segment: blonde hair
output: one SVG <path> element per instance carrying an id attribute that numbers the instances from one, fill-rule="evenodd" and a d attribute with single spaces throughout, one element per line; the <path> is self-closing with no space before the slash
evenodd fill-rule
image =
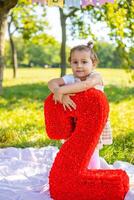
<path id="1" fill-rule="evenodd" d="M 94 50 L 93 47 L 93 45 L 94 47 L 93 42 L 88 42 L 87 45 L 80 45 L 73 47 L 70 51 L 70 55 L 68 61 L 71 62 L 71 56 L 73 52 L 77 50 L 78 51 L 83 51 L 81 50 L 88 51 L 90 52 L 90 57 L 94 66 L 98 66 L 97 65 L 99 62 L 97 55 Z"/>

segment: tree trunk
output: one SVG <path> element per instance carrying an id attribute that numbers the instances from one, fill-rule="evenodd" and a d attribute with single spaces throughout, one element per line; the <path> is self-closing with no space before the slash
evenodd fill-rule
<path id="1" fill-rule="evenodd" d="M 4 56 L 5 40 L 5 36 L 7 28 L 7 17 L 10 9 L 14 7 L 17 4 L 18 0 L 2 0 L 4 1 L 0 1 L 0 95 L 2 92 L 2 83 L 3 79 L 4 63 Z"/>
<path id="2" fill-rule="evenodd" d="M 59 11 L 60 9 L 60 19 L 61 23 L 62 35 L 62 40 L 60 53 L 61 63 L 61 77 L 65 75 L 66 73 L 66 17 L 63 12 L 63 9 L 60 8 Z"/>
<path id="3" fill-rule="evenodd" d="M 7 25 L 7 14 L 0 14 L 0 95 L 2 92 L 2 83 L 3 79 L 4 63 L 4 54 L 5 40 L 5 36 Z"/>
<path id="4" fill-rule="evenodd" d="M 13 71 L 13 78 L 16 78 L 17 74 L 18 63 L 17 60 L 17 53 L 16 49 L 12 36 L 10 29 L 10 22 L 8 25 L 8 32 L 10 40 L 10 42 L 12 57 Z"/>

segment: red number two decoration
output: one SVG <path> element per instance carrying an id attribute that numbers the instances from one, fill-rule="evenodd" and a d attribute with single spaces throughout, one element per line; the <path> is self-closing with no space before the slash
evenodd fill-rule
<path id="1" fill-rule="evenodd" d="M 91 170 L 87 169 L 88 164 L 96 146 L 99 140 L 100 135 L 103 129 L 107 119 L 109 110 L 108 102 L 105 96 L 102 92 L 95 89 L 90 89 L 83 92 L 78 93 L 74 96 L 71 97 L 76 104 L 78 109 L 71 111 L 64 111 L 63 106 L 61 103 L 55 104 L 52 98 L 54 94 L 50 94 L 47 98 L 44 103 L 44 109 L 45 117 L 46 129 L 48 136 L 52 139 L 68 139 L 61 147 L 56 157 L 50 172 L 49 177 L 50 193 L 51 197 L 55 200 L 124 200 L 126 194 L 129 188 L 129 180 L 128 176 L 125 171 L 120 169 L 114 170 L 93 169 Z M 74 118 L 76 119 L 74 123 Z"/>

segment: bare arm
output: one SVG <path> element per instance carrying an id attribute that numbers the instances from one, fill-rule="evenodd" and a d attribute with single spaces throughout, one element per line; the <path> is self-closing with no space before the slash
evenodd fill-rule
<path id="1" fill-rule="evenodd" d="M 63 103 L 64 108 L 65 110 L 65 106 L 71 110 L 71 105 L 74 109 L 76 106 L 75 104 L 69 96 L 74 96 L 73 94 L 63 95 L 63 94 L 59 92 L 59 88 L 64 85 L 65 85 L 63 78 L 55 78 L 57 79 L 53 79 L 48 82 L 48 87 L 50 90 L 54 95 L 53 94 L 53 99 L 55 102 L 56 103 L 58 102 Z"/>
<path id="2" fill-rule="evenodd" d="M 53 94 L 55 92 L 53 91 L 57 88 L 59 88 L 59 87 L 64 85 L 65 84 L 63 78 L 57 78 L 50 80 L 48 83 L 48 87 Z"/>
<path id="3" fill-rule="evenodd" d="M 58 92 L 62 94 L 75 93 L 81 92 L 89 89 L 93 87 L 98 84 L 101 84 L 102 83 L 102 79 L 100 74 L 98 73 L 93 74 L 91 77 L 90 76 L 87 80 L 76 83 L 75 83 L 68 85 L 61 86 L 58 90 Z"/>

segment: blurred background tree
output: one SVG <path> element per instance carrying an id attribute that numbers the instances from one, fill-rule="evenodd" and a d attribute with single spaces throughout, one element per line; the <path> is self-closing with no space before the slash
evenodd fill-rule
<path id="1" fill-rule="evenodd" d="M 13 38 L 13 35 L 17 32 L 26 40 L 31 40 L 35 35 L 40 34 L 48 27 L 48 24 L 45 18 L 46 16 L 46 10 L 44 7 L 43 11 L 39 17 L 38 15 L 35 4 L 34 6 L 30 4 L 29 3 L 27 0 L 19 0 L 19 1 L 15 8 L 11 10 L 8 19 L 8 31 L 10 42 L 11 50 L 11 54 L 13 70 L 13 77 L 15 78 L 16 76 L 18 65 L 17 53 Z"/>
<path id="2" fill-rule="evenodd" d="M 17 51 L 15 51 L 15 46 L 13 42 L 13 38 L 17 41 L 17 38 L 23 38 L 29 42 L 25 42 L 24 47 L 21 51 L 24 51 L 23 55 L 26 53 L 25 59 L 18 62 L 25 64 L 26 60 L 29 65 L 32 63 L 36 65 L 42 65 L 47 64 L 51 65 L 55 62 L 60 62 L 59 64 L 61 68 L 61 77 L 66 73 L 66 68 L 68 64 L 67 60 L 68 48 L 65 42 L 69 39 L 68 34 L 69 32 L 73 40 L 78 39 L 85 39 L 90 36 L 96 43 L 95 47 L 97 51 L 100 58 L 100 66 L 105 67 L 122 67 L 127 68 L 130 72 L 134 65 L 133 55 L 134 37 L 134 25 L 133 21 L 134 17 L 134 0 L 115 0 L 115 4 L 106 4 L 101 7 L 96 7 L 88 6 L 82 9 L 74 8 L 59 8 L 61 26 L 62 34 L 62 40 L 60 44 L 46 34 L 45 35 L 45 30 L 48 25 L 45 18 L 46 12 L 47 7 L 40 7 L 40 10 L 43 9 L 42 15 L 38 18 L 35 7 L 37 6 L 34 4 L 29 5 L 28 0 L 19 0 L 17 6 L 10 12 L 9 21 L 9 25 L 10 41 L 12 45 L 12 62 L 11 62 L 14 66 L 14 77 L 15 75 L 15 70 L 17 67 Z M 18 2 L 14 0 L 14 4 L 9 6 L 9 1 L 2 0 L 0 4 L 1 18 L 1 28 L 0 45 L 0 76 L 1 84 L 3 77 L 4 59 L 3 59 L 5 55 L 3 50 L 4 48 L 4 35 L 6 31 L 6 26 L 2 25 L 5 19 L 7 20 L 7 15 L 9 14 L 9 10 Z M 112 43 L 108 45 L 104 40 L 97 44 L 98 38 L 93 32 L 91 24 L 95 24 L 97 26 L 97 22 L 105 23 L 109 31 L 109 35 L 111 39 Z M 15 30 L 11 31 L 11 24 L 13 24 L 14 29 Z M 6 56 L 7 57 L 11 56 L 9 52 Z M 15 31 L 18 33 L 13 37 Z M 5 11 L 6 17 L 3 17 Z M 21 52 L 18 46 L 17 50 Z M 9 60 L 5 61 L 10 64 Z M 49 56 L 52 52 L 53 56 Z M 59 52 L 59 58 L 57 57 Z M 2 83 L 0 89 L 1 91 Z M 47 42 L 43 42 L 46 40 Z M 38 57 L 35 55 L 36 53 Z M 32 42 L 33 44 L 29 43 Z"/>
<path id="3" fill-rule="evenodd" d="M 32 40 L 27 41 L 27 44 L 25 41 L 22 37 L 14 37 L 14 42 L 16 47 L 18 58 L 18 63 L 19 67 L 44 67 L 48 65 L 50 67 L 55 65 L 58 64 L 60 65 L 60 55 L 59 57 L 61 44 L 53 37 L 46 34 L 42 34 L 35 37 L 34 36 Z M 125 58 L 120 57 L 120 50 L 122 53 L 123 49 L 122 50 L 121 47 L 117 50 L 116 46 L 112 44 L 105 41 L 99 41 L 97 42 L 96 43 L 96 51 L 99 58 L 99 67 L 104 68 L 123 68 L 121 67 L 125 65 Z M 10 47 L 8 39 L 6 42 L 6 53 L 5 51 L 6 59 L 6 67 L 11 68 L 12 66 L 11 54 Z M 133 59 L 134 61 L 134 53 L 132 50 L 128 55 L 129 59 Z M 70 49 L 68 46 L 66 50 L 67 52 L 67 57 L 68 57 Z M 70 67 L 69 63 L 67 61 L 67 66 Z"/>
<path id="4" fill-rule="evenodd" d="M 106 4 L 101 7 L 94 7 L 89 6 L 84 9 L 80 10 L 77 10 L 71 17 L 70 15 L 69 24 L 68 22 L 69 26 L 71 32 L 72 38 L 78 38 L 82 39 L 83 38 L 88 38 L 90 34 L 91 35 L 93 40 L 97 41 L 98 39 L 97 35 L 94 35 L 91 26 L 92 23 L 96 24 L 96 27 L 99 21 L 106 24 L 109 29 L 109 36 L 111 40 L 114 45 L 110 47 L 110 54 L 112 53 L 113 49 L 113 48 L 117 47 L 114 51 L 114 55 L 119 58 L 116 64 L 117 65 L 126 68 L 130 71 L 134 65 L 134 61 L 131 56 L 128 55 L 133 54 L 134 38 L 134 0 L 115 0 L 113 4 Z M 105 51 L 105 55 L 109 53 Z M 104 47 L 104 43 L 103 46 L 99 46 L 103 48 Z M 103 49 L 102 51 L 100 50 L 102 54 Z M 122 61 L 122 66 L 121 64 Z"/>
<path id="5" fill-rule="evenodd" d="M 17 4 L 18 0 L 0 0 L 0 95 L 2 91 L 2 88 L 3 77 L 4 65 L 4 61 L 5 51 L 4 53 L 5 47 L 5 38 L 7 27 L 7 20 L 10 9 L 14 7 Z"/>

